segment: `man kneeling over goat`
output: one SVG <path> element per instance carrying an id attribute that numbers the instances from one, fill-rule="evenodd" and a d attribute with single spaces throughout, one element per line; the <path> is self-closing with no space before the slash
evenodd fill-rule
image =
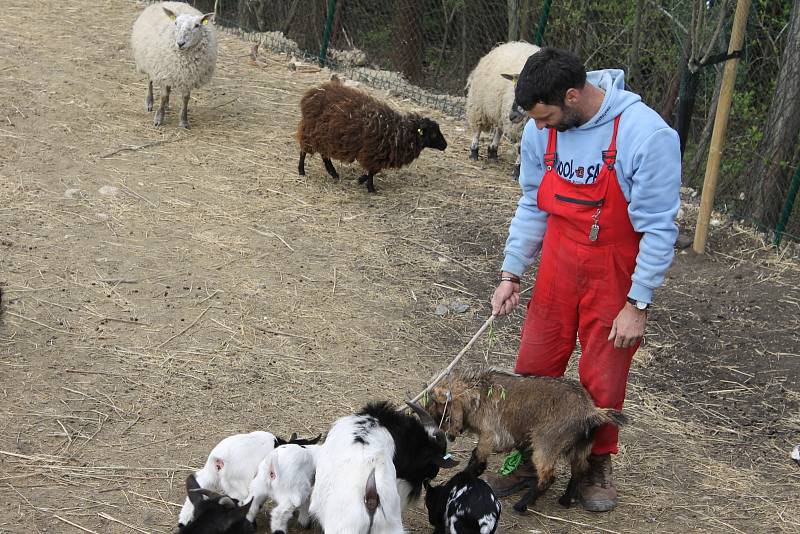
<path id="1" fill-rule="evenodd" d="M 427 409 L 434 419 L 442 422 L 441 426 L 451 440 L 465 431 L 479 435 L 477 447 L 473 450 L 468 470 L 476 474 L 482 473 L 492 452 L 508 452 L 516 448 L 530 458 L 538 476 L 522 499 L 513 506 L 516 511 L 524 512 L 553 482 L 556 461 L 563 456 L 570 464 L 571 476 L 567 489 L 558 502 L 568 507 L 577 493 L 578 485 L 589 467 L 588 460 L 597 428 L 605 424 L 620 426 L 626 422 L 625 416 L 617 410 L 596 408 L 583 387 L 577 381 L 560 378 L 540 377 L 526 377 L 496 370 L 475 371 L 448 375 L 430 391 Z"/>

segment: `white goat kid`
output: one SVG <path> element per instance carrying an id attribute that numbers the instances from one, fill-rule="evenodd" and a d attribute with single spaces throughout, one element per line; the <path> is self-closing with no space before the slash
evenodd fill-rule
<path id="1" fill-rule="evenodd" d="M 399 534 L 403 532 L 401 514 L 401 503 L 393 460 L 395 449 L 394 441 L 388 430 L 378 425 L 377 420 L 369 416 L 354 415 L 341 418 L 335 422 L 322 446 L 317 453 L 316 479 L 311 498 L 310 512 L 319 522 L 325 532 L 345 534 Z"/>
<path id="2" fill-rule="evenodd" d="M 275 448 L 271 454 L 260 463 L 257 475 L 250 485 L 250 494 L 253 500 L 246 518 L 253 523 L 261 507 L 270 497 L 276 504 L 271 513 L 270 527 L 273 534 L 286 534 L 289 520 L 298 509 L 298 521 L 303 529 L 310 527 L 309 505 L 315 478 L 316 456 L 320 446 L 316 445 L 300 446 L 292 443 Z"/>
<path id="3" fill-rule="evenodd" d="M 195 473 L 195 479 L 201 488 L 226 495 L 241 502 L 245 501 L 249 495 L 250 484 L 256 476 L 261 461 L 268 456 L 280 442 L 272 433 L 263 431 L 257 431 L 247 434 L 239 434 L 227 437 L 214 447 L 209 455 L 204 467 Z M 179 515 L 179 525 L 187 525 L 194 517 L 194 507 L 188 496 Z"/>

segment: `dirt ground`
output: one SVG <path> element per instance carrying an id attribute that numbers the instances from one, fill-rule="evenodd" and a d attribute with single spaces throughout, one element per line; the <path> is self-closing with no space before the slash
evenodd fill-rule
<path id="1" fill-rule="evenodd" d="M 144 110 L 145 80 L 135 74 L 128 45 L 129 30 L 142 5 L 126 0 L 66 2 L 55 11 L 41 2 L 8 0 L 0 13 L 0 280 L 4 308 L 0 324 L 0 532 L 168 532 L 176 522 L 185 474 L 201 465 L 215 443 L 228 434 L 265 428 L 278 434 L 317 434 L 370 399 L 403 400 L 451 360 L 489 315 L 488 300 L 501 262 L 502 246 L 518 193 L 506 144 L 499 165 L 468 161 L 468 137 L 461 124 L 431 111 L 451 145 L 445 153 L 427 151 L 410 167 L 378 175 L 376 196 L 355 183 L 359 168 L 340 164 L 341 183 L 329 180 L 318 157 L 308 161 L 306 178 L 296 176 L 297 150 L 293 140 L 301 92 L 330 74 L 288 70 L 286 57 L 262 53 L 258 65 L 248 59 L 249 43 L 222 32 L 217 76 L 191 98 L 190 131 L 178 131 L 175 107 L 159 130 Z M 680 253 L 651 314 L 648 335 L 632 370 L 626 411 L 630 418 L 615 465 L 621 503 L 613 513 L 598 515 L 559 507 L 555 499 L 567 480 L 562 476 L 527 517 L 516 516 L 506 500 L 501 527 L 506 532 L 797 532 L 800 528 L 800 469 L 789 460 L 789 451 L 800 439 L 800 275 L 800 263 L 786 252 L 774 252 L 750 232 L 724 220 L 714 228 L 706 257 Z M 508 368 L 514 363 L 522 310 L 477 343 L 465 360 Z M 408 531 L 430 532 L 422 504 L 404 514 Z M 466 313 L 435 314 L 438 304 L 468 304 Z M 468 437 L 455 443 L 455 455 L 465 461 L 474 442 Z M 694 206 L 685 206 L 683 224 L 691 231 Z M 384 96 L 403 109 L 417 109 L 405 101 Z"/>

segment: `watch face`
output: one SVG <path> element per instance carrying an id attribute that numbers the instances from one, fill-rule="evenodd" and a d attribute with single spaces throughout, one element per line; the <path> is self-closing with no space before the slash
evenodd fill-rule
<path id="1" fill-rule="evenodd" d="M 641 310 L 647 309 L 648 305 L 648 304 L 643 302 L 637 301 L 636 303 L 636 307 Z"/>

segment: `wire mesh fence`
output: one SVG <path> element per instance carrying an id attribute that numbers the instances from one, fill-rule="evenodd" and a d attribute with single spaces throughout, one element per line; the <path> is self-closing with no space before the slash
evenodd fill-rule
<path id="1" fill-rule="evenodd" d="M 732 0 L 637 0 L 628 2 L 569 0 L 190 0 L 199 10 L 217 13 L 217 24 L 253 33 L 264 46 L 322 63 L 355 79 L 392 92 L 459 118 L 464 117 L 465 87 L 468 75 L 479 59 L 497 44 L 517 39 L 570 50 L 585 59 L 587 69 L 620 68 L 626 71 L 626 84 L 680 131 L 683 123 L 688 141 L 684 162 L 684 185 L 701 187 L 723 64 L 701 67 L 701 58 L 726 52 L 733 6 Z M 718 206 L 748 220 L 758 210 L 751 192 L 760 184 L 748 171 L 749 162 L 758 156 L 758 147 L 776 79 L 789 16 L 789 2 L 754 0 L 747 30 L 747 41 L 740 64 L 720 184 L 717 192 Z M 786 234 L 800 241 L 800 205 L 785 225 Z M 769 199 L 779 212 L 787 196 L 788 185 Z M 800 161 L 797 150 L 785 169 L 789 176 Z"/>

